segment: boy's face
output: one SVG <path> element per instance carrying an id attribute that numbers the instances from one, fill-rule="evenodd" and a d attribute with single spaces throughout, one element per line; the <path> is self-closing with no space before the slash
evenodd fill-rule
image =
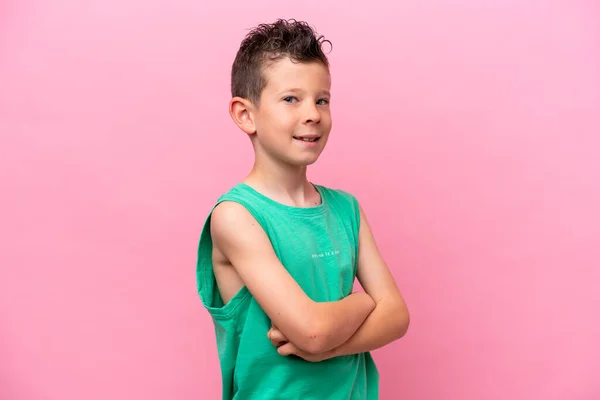
<path id="1" fill-rule="evenodd" d="M 319 62 L 302 63 L 292 62 L 288 57 L 269 65 L 263 72 L 267 83 L 262 93 L 258 107 L 253 110 L 256 133 L 253 139 L 257 153 L 288 165 L 306 166 L 315 162 L 325 147 L 332 125 L 329 102 L 330 98 L 331 79 L 328 69 Z"/>

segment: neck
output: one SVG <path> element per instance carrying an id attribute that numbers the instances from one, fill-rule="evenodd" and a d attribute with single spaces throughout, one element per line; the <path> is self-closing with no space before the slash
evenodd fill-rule
<path id="1" fill-rule="evenodd" d="M 244 182 L 272 199 L 289 205 L 302 206 L 314 205 L 315 201 L 314 197 L 316 190 L 309 181 L 307 177 L 307 166 L 293 166 L 267 159 L 261 159 L 257 158 L 251 171 Z"/>

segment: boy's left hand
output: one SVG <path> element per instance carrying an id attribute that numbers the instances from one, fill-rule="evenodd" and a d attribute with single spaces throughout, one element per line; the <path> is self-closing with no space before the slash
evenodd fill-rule
<path id="1" fill-rule="evenodd" d="M 274 346 L 278 348 L 278 353 L 283 356 L 295 355 L 307 361 L 312 362 L 319 362 L 330 358 L 329 352 L 318 354 L 313 354 L 307 353 L 299 349 L 285 337 L 285 336 L 274 324 L 268 332 L 268 336 Z"/>
<path id="2" fill-rule="evenodd" d="M 275 347 L 279 347 L 284 344 L 288 343 L 289 341 L 281 331 L 274 325 L 272 325 L 267 334 L 267 335 L 271 341 L 271 342 Z"/>

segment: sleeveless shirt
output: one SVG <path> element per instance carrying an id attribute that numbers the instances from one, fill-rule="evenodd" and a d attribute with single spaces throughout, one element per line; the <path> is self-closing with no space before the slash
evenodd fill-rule
<path id="1" fill-rule="evenodd" d="M 337 357 L 316 363 L 309 362 L 295 356 L 280 356 L 266 335 L 272 322 L 247 289 L 243 287 L 227 304 L 223 304 L 212 269 L 212 240 L 210 234 L 210 212 L 203 227 L 199 243 L 196 273 L 198 293 L 214 324 L 217 348 L 221 367 L 223 400 L 374 400 L 378 398 L 379 374 L 370 353 L 364 353 Z M 243 205 L 264 229 L 281 263 L 311 299 L 318 302 L 338 301 L 352 293 L 357 270 L 360 217 L 358 203 L 355 197 L 345 191 L 314 185 L 321 196 L 321 205 L 303 208 L 284 205 L 266 197 L 246 184 L 238 184 L 219 198 L 214 207 L 223 201 L 232 201 Z"/>

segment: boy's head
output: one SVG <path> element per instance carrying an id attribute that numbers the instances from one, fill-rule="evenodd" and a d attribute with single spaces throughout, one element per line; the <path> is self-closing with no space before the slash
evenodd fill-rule
<path id="1" fill-rule="evenodd" d="M 324 148 L 331 126 L 331 118 L 329 107 L 331 81 L 328 60 L 322 49 L 322 43 L 327 42 L 306 23 L 293 20 L 278 20 L 272 24 L 262 24 L 250 31 L 241 44 L 232 67 L 230 114 L 238 126 L 251 137 L 257 156 L 292 165 L 306 165 L 314 163 Z"/>
<path id="2" fill-rule="evenodd" d="M 271 24 L 262 24 L 251 30 L 242 42 L 234 60 L 231 73 L 231 87 L 232 97 L 239 97 L 247 99 L 258 105 L 260 101 L 261 94 L 267 83 L 268 77 L 266 73 L 269 66 L 285 58 L 301 63 L 319 62 L 328 70 L 329 62 L 322 49 L 322 43 L 326 42 L 330 44 L 323 36 L 317 36 L 316 32 L 305 22 L 281 19 Z"/>

